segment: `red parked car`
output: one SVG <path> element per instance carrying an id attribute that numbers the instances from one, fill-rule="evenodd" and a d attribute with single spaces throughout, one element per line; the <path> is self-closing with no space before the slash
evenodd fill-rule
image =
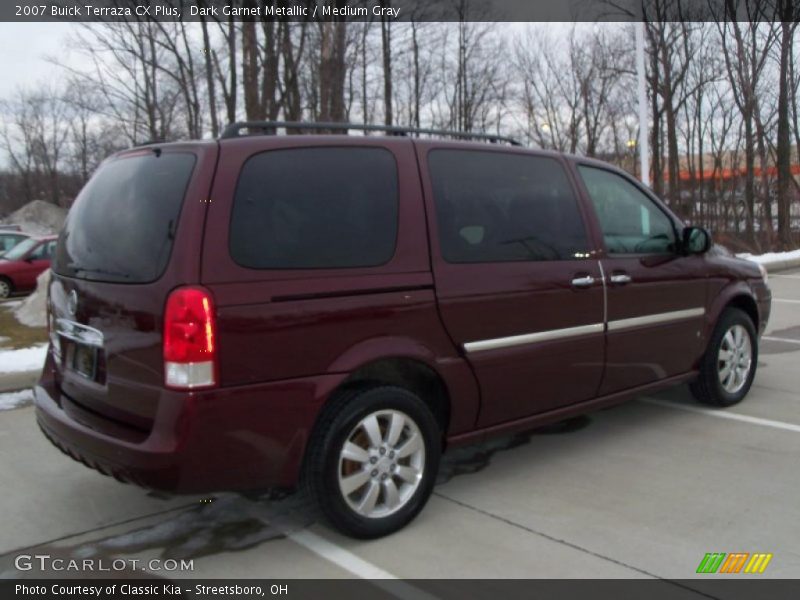
<path id="1" fill-rule="evenodd" d="M 35 398 L 38 422 L 47 437 L 70 456 L 121 480 L 176 493 L 306 487 L 335 526 L 354 537 L 376 537 L 402 528 L 421 510 L 433 489 L 441 451 L 447 447 L 480 441 L 490 435 L 528 429 L 614 404 L 660 388 L 689 381 L 698 400 L 720 406 L 736 404 L 747 394 L 756 371 L 758 339 L 769 317 L 771 297 L 764 272 L 755 264 L 712 251 L 708 232 L 682 223 L 658 198 L 623 171 L 596 160 L 525 149 L 491 136 L 385 128 L 392 136 L 264 135 L 288 124 L 232 124 L 220 140 L 151 145 L 121 152 L 106 161 L 80 194 L 59 237 L 49 292 L 51 346 Z M 474 138 L 469 142 L 440 139 L 445 136 Z"/>
<path id="2" fill-rule="evenodd" d="M 9 297 L 12 293 L 30 291 L 35 289 L 37 276 L 50 267 L 50 262 L 56 247 L 56 235 L 38 238 L 30 237 L 24 239 L 12 247 L 0 257 L 0 299 Z"/>

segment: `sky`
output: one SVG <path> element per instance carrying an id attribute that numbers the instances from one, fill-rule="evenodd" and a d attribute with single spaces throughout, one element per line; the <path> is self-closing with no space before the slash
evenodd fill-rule
<path id="1" fill-rule="evenodd" d="M 72 66 L 88 65 L 87 59 L 68 47 L 68 40 L 70 33 L 76 31 L 79 25 L 69 23 L 20 23 L 0 22 L 0 100 L 7 98 L 17 87 L 32 87 L 41 82 L 52 81 L 59 84 L 58 78 L 63 76 L 58 68 L 49 61 L 48 57 L 56 57 L 61 61 Z M 549 27 L 567 30 L 570 24 L 551 23 Z M 512 30 L 519 30 L 523 24 L 512 24 Z"/>
<path id="2" fill-rule="evenodd" d="M 76 60 L 75 51 L 70 52 L 66 46 L 67 36 L 77 25 L 66 23 L 17 23 L 1 22 L 0 27 L 0 89 L 0 99 L 6 98 L 19 86 L 33 86 L 41 81 L 55 80 L 60 76 L 59 69 L 46 60 L 48 56 L 56 56 L 61 60 L 72 62 Z"/>

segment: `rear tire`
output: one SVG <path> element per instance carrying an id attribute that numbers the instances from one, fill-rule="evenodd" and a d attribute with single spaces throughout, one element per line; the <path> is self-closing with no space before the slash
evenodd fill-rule
<path id="1" fill-rule="evenodd" d="M 9 297 L 13 292 L 13 286 L 10 280 L 4 277 L 0 277 L 0 299 L 5 299 Z"/>
<path id="2" fill-rule="evenodd" d="M 754 324 L 748 315 L 742 310 L 730 307 L 723 311 L 712 334 L 709 344 L 700 364 L 700 372 L 697 380 L 690 385 L 690 389 L 697 400 L 705 404 L 721 407 L 731 406 L 740 402 L 747 394 L 752 384 L 756 370 L 758 355 L 758 340 Z"/>
<path id="3" fill-rule="evenodd" d="M 431 411 L 417 395 L 403 388 L 392 386 L 379 386 L 346 391 L 334 398 L 325 409 L 310 439 L 304 474 L 304 486 L 331 524 L 347 535 L 364 539 L 381 537 L 399 530 L 416 517 L 428 500 L 435 482 L 441 453 L 441 431 Z"/>

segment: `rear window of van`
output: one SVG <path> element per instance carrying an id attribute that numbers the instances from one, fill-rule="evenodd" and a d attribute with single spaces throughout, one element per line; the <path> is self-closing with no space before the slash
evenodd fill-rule
<path id="1" fill-rule="evenodd" d="M 186 153 L 148 152 L 114 159 L 103 165 L 84 188 L 71 209 L 57 245 L 53 269 L 58 274 L 90 280 L 131 283 L 145 283 L 158 279 L 163 272 L 169 259 L 181 206 L 195 163 L 195 155 Z"/>

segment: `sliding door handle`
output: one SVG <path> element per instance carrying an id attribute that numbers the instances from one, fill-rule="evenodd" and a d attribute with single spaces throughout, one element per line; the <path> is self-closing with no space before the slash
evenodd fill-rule
<path id="1" fill-rule="evenodd" d="M 614 274 L 616 275 L 611 275 L 609 279 L 612 284 L 621 284 L 619 285 L 630 283 L 633 279 L 627 274 Z"/>
<path id="2" fill-rule="evenodd" d="M 582 288 L 586 288 L 592 286 L 596 280 L 590 275 L 586 276 L 578 277 L 574 278 L 571 282 L 572 286 Z"/>

